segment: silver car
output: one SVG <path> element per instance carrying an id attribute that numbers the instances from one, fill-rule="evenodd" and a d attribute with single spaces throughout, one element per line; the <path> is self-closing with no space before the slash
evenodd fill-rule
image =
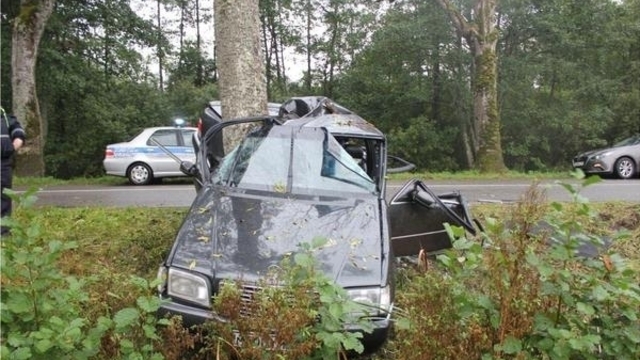
<path id="1" fill-rule="evenodd" d="M 640 134 L 628 138 L 619 142 L 608 148 L 589 151 L 578 155 L 573 160 L 573 167 L 576 169 L 582 169 L 585 174 L 614 175 L 622 179 L 630 179 L 638 176 L 638 170 L 640 167 Z"/>
<path id="2" fill-rule="evenodd" d="M 167 177 L 180 177 L 186 175 L 179 170 L 180 161 L 195 161 L 195 155 L 192 140 L 198 128 L 192 127 L 165 127 L 154 127 L 145 129 L 130 141 L 121 143 L 107 145 L 103 164 L 107 175 L 127 177 L 132 185 L 144 185 L 152 183 L 156 179 Z M 169 151 L 180 160 L 178 161 L 170 156 L 165 150 Z M 166 149 L 159 148 L 154 141 L 163 145 Z"/>

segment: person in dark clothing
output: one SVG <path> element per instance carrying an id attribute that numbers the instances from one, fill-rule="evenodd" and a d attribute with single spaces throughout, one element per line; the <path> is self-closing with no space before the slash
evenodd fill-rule
<path id="1" fill-rule="evenodd" d="M 25 139 L 25 131 L 15 116 L 11 116 L 7 115 L 2 107 L 0 107 L 1 137 L 1 146 L 0 151 L 1 163 L 0 167 L 1 187 L 1 217 L 3 219 L 11 215 L 12 202 L 10 197 L 5 193 L 5 189 L 10 189 L 12 186 L 12 181 L 13 161 L 15 153 L 24 143 Z M 1 235 L 5 235 L 9 234 L 9 228 L 1 225 Z"/>

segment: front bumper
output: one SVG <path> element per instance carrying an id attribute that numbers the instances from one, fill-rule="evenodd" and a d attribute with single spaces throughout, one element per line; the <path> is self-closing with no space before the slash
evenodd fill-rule
<path id="1" fill-rule="evenodd" d="M 608 162 L 603 159 L 588 158 L 588 159 L 580 161 L 576 160 L 573 161 L 573 165 L 574 169 L 581 169 L 584 173 L 589 174 L 610 174 L 613 172 L 613 168 Z"/>
<path id="2" fill-rule="evenodd" d="M 181 317 L 183 327 L 188 328 L 202 324 L 208 321 L 213 321 L 226 322 L 225 319 L 208 310 L 192 306 L 174 302 L 169 299 L 163 298 L 165 301 L 158 310 L 157 315 L 160 318 L 169 318 L 175 316 Z M 346 330 L 350 332 L 361 332 L 363 336 L 361 339 L 364 349 L 363 355 L 374 353 L 382 347 L 388 338 L 391 325 L 391 320 L 387 317 L 378 317 L 369 319 L 373 327 L 373 331 L 370 333 L 363 332 L 359 327 L 347 327 Z M 356 355 L 355 353 L 350 355 Z"/>
<path id="3" fill-rule="evenodd" d="M 214 320 L 222 321 L 222 319 L 216 316 L 209 310 L 174 302 L 166 298 L 162 298 L 164 301 L 157 311 L 157 316 L 160 318 L 170 318 L 176 316 L 182 317 L 182 325 L 186 328 L 190 328 L 194 326 L 200 325 L 207 321 Z"/>
<path id="4" fill-rule="evenodd" d="M 388 318 L 373 318 L 369 320 L 373 326 L 373 330 L 371 333 L 367 333 L 358 328 L 347 328 L 347 331 L 352 332 L 360 332 L 363 336 L 361 339 L 364 349 L 363 354 L 357 354 L 353 353 L 349 356 L 366 355 L 374 353 L 380 349 L 385 343 L 389 335 L 391 324 L 391 320 Z"/>

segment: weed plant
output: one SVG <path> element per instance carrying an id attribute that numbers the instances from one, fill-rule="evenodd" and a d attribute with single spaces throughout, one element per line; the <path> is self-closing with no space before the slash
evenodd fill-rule
<path id="1" fill-rule="evenodd" d="M 190 342 L 175 345 L 186 347 L 181 354 L 191 351 L 191 359 L 339 359 L 346 358 L 347 353 L 360 354 L 364 349 L 360 341 L 363 332 L 345 332 L 346 325 L 368 332 L 372 331 L 371 325 L 361 317 L 368 309 L 349 299 L 345 290 L 317 270 L 318 265 L 314 255 L 315 250 L 327 245 L 327 239 L 316 239 L 310 244 L 302 244 L 299 252 L 284 259 L 279 266 L 274 267 L 256 284 L 248 284 L 241 280 L 225 282 L 214 300 L 213 311 L 227 321 L 211 321 L 190 331 L 195 332 L 200 345 L 194 347 Z"/>
<path id="2" fill-rule="evenodd" d="M 398 330 L 381 358 L 412 359 L 640 359 L 640 292 L 637 267 L 616 252 L 622 242 L 638 242 L 637 232 L 640 227 L 638 222 L 625 224 L 634 228 L 635 239 L 621 226 L 614 226 L 610 235 L 613 246 L 606 246 L 606 238 L 588 230 L 603 219 L 579 193 L 580 188 L 564 184 L 575 200 L 571 204 L 547 203 L 543 191 L 533 186 L 518 204 L 500 221 L 492 217 L 485 218 L 486 232 L 478 239 L 467 238 L 461 229 L 449 228 L 451 235 L 456 239 L 453 249 L 437 257 L 437 265 L 425 273 L 413 268 L 401 271 L 398 304 L 411 326 Z M 585 247 L 598 250 L 594 253 L 584 254 Z M 593 180 L 586 180 L 582 186 L 588 186 Z"/>
<path id="3" fill-rule="evenodd" d="M 17 206 L 15 219 L 3 219 L 3 225 L 11 226 L 11 235 L 2 237 L 0 264 L 1 268 L 0 315 L 2 334 L 0 340 L 0 357 L 4 359 L 160 359 L 163 355 L 157 351 L 160 338 L 156 331 L 157 326 L 168 321 L 155 319 L 160 300 L 152 292 L 154 285 L 135 275 L 136 266 L 111 266 L 137 260 L 137 251 L 129 252 L 134 258 L 118 254 L 122 259 L 109 262 L 109 245 L 114 243 L 113 230 L 105 238 L 83 237 L 90 234 L 100 235 L 90 222 L 88 234 L 82 231 L 85 215 L 79 208 L 71 218 L 47 217 L 48 210 L 34 211 L 29 207 L 35 200 L 33 190 L 22 196 L 12 195 Z M 51 214 L 60 214 L 60 211 L 51 210 Z M 87 211 L 93 216 L 97 212 Z M 128 244 L 127 249 L 136 248 Z M 108 272 L 114 268 L 120 271 Z"/>

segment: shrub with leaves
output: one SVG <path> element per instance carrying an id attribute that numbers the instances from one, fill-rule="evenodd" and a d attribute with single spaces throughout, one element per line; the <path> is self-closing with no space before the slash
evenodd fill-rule
<path id="1" fill-rule="evenodd" d="M 317 264 L 313 253 L 315 249 L 327 245 L 326 239 L 317 239 L 311 244 L 301 244 L 302 251 L 284 259 L 279 267 L 275 267 L 257 284 L 247 284 L 240 280 L 236 282 L 225 282 L 215 300 L 213 310 L 228 322 L 210 322 L 206 324 L 206 352 L 216 354 L 217 358 L 230 358 L 237 356 L 242 359 L 336 359 L 345 356 L 346 352 L 362 353 L 361 332 L 349 332 L 345 330 L 347 325 L 357 327 L 365 331 L 371 331 L 371 325 L 361 317 L 364 308 L 348 298 L 346 291 L 316 270 Z M 255 290 L 251 301 L 243 301 L 243 290 L 249 287 Z"/>
<path id="2" fill-rule="evenodd" d="M 38 221 L 27 218 L 22 221 L 3 219 L 3 225 L 11 226 L 11 235 L 2 237 L 0 258 L 1 282 L 0 294 L 1 298 L 0 310 L 2 330 L 0 350 L 1 359 L 77 359 L 100 358 L 133 359 L 163 359 L 156 349 L 160 338 L 157 333 L 157 324 L 165 324 L 167 320 L 157 320 L 155 315 L 161 300 L 153 295 L 154 284 L 138 277 L 131 277 L 129 282 L 140 290 L 134 305 L 117 310 L 111 318 L 110 309 L 103 309 L 101 314 L 91 313 L 91 318 L 85 316 L 90 301 L 86 286 L 95 280 L 90 276 L 79 279 L 60 271 L 59 260 L 68 252 L 76 249 L 76 241 L 47 240 Z M 32 190 L 21 196 L 12 195 L 18 207 L 28 207 L 36 201 L 35 194 Z M 26 217 L 34 213 L 22 212 Z"/>
<path id="3" fill-rule="evenodd" d="M 439 266 L 422 276 L 412 270 L 398 296 L 399 305 L 412 325 L 407 329 L 398 329 L 391 351 L 399 359 L 489 359 L 493 358 L 610 359 L 637 359 L 640 353 L 640 290 L 635 269 L 621 256 L 613 252 L 602 235 L 590 230 L 597 215 L 573 185 L 563 184 L 573 197 L 572 203 L 547 203 L 543 191 L 534 186 L 515 207 L 509 219 L 486 219 L 486 230 L 481 239 L 467 239 L 462 229 L 448 227 L 451 236 L 456 239 L 452 250 L 437 257 Z M 610 240 L 615 243 L 627 235 L 623 232 L 614 232 Z M 587 179 L 581 186 L 589 186 L 595 180 Z"/>
<path id="4" fill-rule="evenodd" d="M 106 329 L 100 325 L 90 328 L 89 323 L 82 315 L 82 305 L 89 299 L 83 290 L 84 282 L 72 276 L 66 276 L 57 268 L 56 263 L 62 253 L 75 247 L 76 243 L 53 240 L 46 242 L 39 241 L 41 230 L 37 222 L 30 222 L 28 227 L 9 219 L 3 219 L 3 225 L 11 226 L 11 235 L 2 237 L 1 258 L 1 316 L 2 334 L 1 357 L 8 359 L 86 359 L 98 352 L 101 337 Z M 28 206 L 35 201 L 34 191 L 31 191 L 21 197 L 14 196 L 14 200 L 18 206 Z"/>
<path id="5" fill-rule="evenodd" d="M 103 340 L 102 347 L 103 355 L 109 354 L 111 358 L 115 357 L 119 359 L 143 359 L 158 360 L 165 359 L 158 349 L 160 345 L 161 338 L 158 333 L 158 325 L 168 325 L 169 321 L 165 319 L 157 319 L 156 313 L 161 304 L 161 299 L 153 295 L 152 289 L 157 285 L 139 277 L 131 276 L 130 282 L 149 295 L 139 296 L 136 300 L 135 306 L 128 307 L 118 310 L 111 319 L 102 319 L 103 323 L 109 325 L 110 330 Z"/>

